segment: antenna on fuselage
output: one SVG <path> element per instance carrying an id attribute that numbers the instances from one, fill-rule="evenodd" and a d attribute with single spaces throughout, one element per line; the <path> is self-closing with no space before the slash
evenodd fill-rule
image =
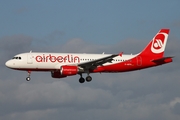
<path id="1" fill-rule="evenodd" d="M 32 53 L 32 50 L 29 52 Z"/>

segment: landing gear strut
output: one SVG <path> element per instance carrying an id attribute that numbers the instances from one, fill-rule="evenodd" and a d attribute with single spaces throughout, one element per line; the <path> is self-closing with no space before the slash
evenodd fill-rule
<path id="1" fill-rule="evenodd" d="M 82 77 L 82 73 L 80 74 L 79 83 L 84 83 L 85 81 L 86 80 Z"/>
<path id="2" fill-rule="evenodd" d="M 31 71 L 28 71 L 28 77 L 26 77 L 26 80 L 29 81 L 32 79 L 30 77 Z"/>

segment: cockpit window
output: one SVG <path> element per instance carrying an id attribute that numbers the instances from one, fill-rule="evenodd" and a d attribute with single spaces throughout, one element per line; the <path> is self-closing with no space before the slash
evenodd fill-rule
<path id="1" fill-rule="evenodd" d="M 18 56 L 11 58 L 13 59 L 17 59 L 21 60 L 21 57 L 16 57 Z"/>

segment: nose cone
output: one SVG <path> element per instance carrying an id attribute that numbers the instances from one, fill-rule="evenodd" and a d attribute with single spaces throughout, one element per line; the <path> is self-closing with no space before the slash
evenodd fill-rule
<path id="1" fill-rule="evenodd" d="M 6 62 L 5 65 L 10 68 L 14 67 L 13 66 L 12 60 L 11 62 L 10 60 Z"/>

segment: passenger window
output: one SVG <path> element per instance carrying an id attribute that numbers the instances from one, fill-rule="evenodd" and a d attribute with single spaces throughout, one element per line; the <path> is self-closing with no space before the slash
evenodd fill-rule
<path id="1" fill-rule="evenodd" d="M 21 60 L 21 57 L 18 58 Z"/>

